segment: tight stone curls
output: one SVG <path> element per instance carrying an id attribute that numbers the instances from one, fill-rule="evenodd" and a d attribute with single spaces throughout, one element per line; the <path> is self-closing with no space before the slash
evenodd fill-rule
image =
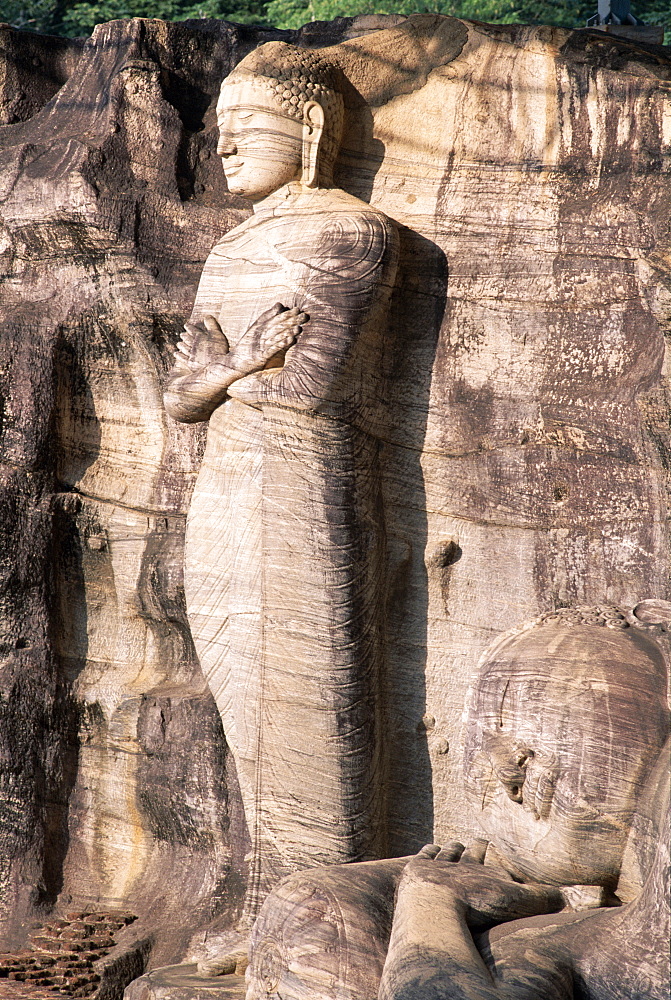
<path id="1" fill-rule="evenodd" d="M 581 606 L 559 609 L 545 613 L 523 627 L 532 628 L 538 625 L 592 625 L 615 629 L 637 628 L 654 634 L 671 630 L 671 603 L 663 600 L 650 599 L 639 602 L 634 608 L 629 608 L 614 606 Z"/>
<path id="2" fill-rule="evenodd" d="M 324 111 L 325 125 L 322 140 L 322 152 L 327 162 L 334 162 L 340 143 L 344 119 L 344 104 L 342 95 L 343 77 L 339 67 L 327 61 L 316 52 L 296 47 L 284 42 L 275 41 L 264 44 L 245 57 L 222 83 L 222 91 L 226 85 L 244 82 L 262 87 L 277 105 L 282 114 L 302 122 L 305 104 L 310 101 L 318 103 Z"/>

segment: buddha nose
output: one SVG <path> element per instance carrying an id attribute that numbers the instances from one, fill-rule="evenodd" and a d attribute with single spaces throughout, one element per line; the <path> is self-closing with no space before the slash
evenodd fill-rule
<path id="1" fill-rule="evenodd" d="M 526 766 L 534 752 L 527 747 L 517 744 L 510 746 L 505 739 L 497 735 L 491 735 L 486 741 L 486 749 L 489 755 L 493 770 L 498 780 L 505 790 L 508 797 L 513 801 L 519 803 L 523 803 L 523 787 L 526 776 Z"/>
<path id="2" fill-rule="evenodd" d="M 221 133 L 219 139 L 217 146 L 217 154 L 221 157 L 226 157 L 234 155 L 237 153 L 237 148 L 231 137 L 223 133 Z"/>

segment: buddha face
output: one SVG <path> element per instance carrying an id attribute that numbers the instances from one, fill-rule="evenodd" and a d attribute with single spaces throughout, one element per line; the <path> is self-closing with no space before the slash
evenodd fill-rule
<path id="1" fill-rule="evenodd" d="M 217 118 L 220 134 L 217 152 L 221 156 L 229 191 L 255 201 L 259 201 L 293 180 L 300 178 L 302 171 L 303 127 L 301 122 L 283 114 L 262 83 L 244 81 L 224 84 L 217 108 Z"/>
<path id="2" fill-rule="evenodd" d="M 480 823 L 504 867 L 516 878 L 555 884 L 615 885 L 636 798 L 663 742 L 669 721 L 664 700 L 664 665 L 660 654 L 642 646 L 643 641 L 596 627 L 564 629 L 544 626 L 512 641 L 484 666 L 471 704 L 466 745 L 466 787 Z"/>

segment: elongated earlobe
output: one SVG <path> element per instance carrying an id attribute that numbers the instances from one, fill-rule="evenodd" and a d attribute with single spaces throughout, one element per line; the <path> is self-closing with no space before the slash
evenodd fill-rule
<path id="1" fill-rule="evenodd" d="M 318 103 L 311 101 L 305 104 L 303 115 L 302 177 L 302 183 L 305 187 L 314 188 L 319 186 L 319 153 L 324 127 L 324 111 Z"/>

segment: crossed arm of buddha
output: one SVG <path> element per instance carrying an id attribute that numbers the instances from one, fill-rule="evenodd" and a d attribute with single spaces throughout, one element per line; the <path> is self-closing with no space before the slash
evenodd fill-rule
<path id="1" fill-rule="evenodd" d="M 189 423 L 207 420 L 215 409 L 230 395 L 236 394 L 228 391 L 233 383 L 282 361 L 284 353 L 295 341 L 310 317 L 297 307 L 289 309 L 277 303 L 258 317 L 235 346 L 231 347 L 225 334 L 215 316 L 207 313 L 199 323 L 186 323 L 175 353 L 175 363 L 164 397 L 167 411 L 174 419 Z M 245 401 L 251 401 L 246 393 Z"/>

